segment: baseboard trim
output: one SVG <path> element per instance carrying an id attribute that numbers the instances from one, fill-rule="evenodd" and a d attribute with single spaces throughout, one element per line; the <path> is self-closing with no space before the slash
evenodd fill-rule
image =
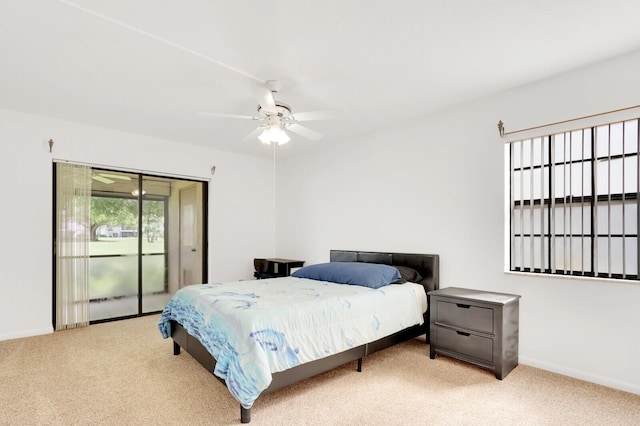
<path id="1" fill-rule="evenodd" d="M 620 390 L 640 395 L 640 385 L 632 383 L 616 380 L 610 378 L 597 375 L 555 364 L 542 361 L 526 357 L 519 356 L 519 363 L 525 365 L 537 368 L 593 383 Z"/>
<path id="2" fill-rule="evenodd" d="M 0 334 L 0 341 L 15 339 L 35 336 L 40 335 L 53 333 L 53 326 L 48 326 L 50 327 L 40 328 L 36 329 L 24 330 L 17 332 L 10 333 Z"/>

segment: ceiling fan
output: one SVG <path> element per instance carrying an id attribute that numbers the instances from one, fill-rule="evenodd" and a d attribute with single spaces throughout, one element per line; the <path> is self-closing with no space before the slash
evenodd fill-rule
<path id="1" fill-rule="evenodd" d="M 273 141 L 279 145 L 288 142 L 290 138 L 285 129 L 312 140 L 323 138 L 321 134 L 307 127 L 300 125 L 299 122 L 340 118 L 346 116 L 342 110 L 316 111 L 294 113 L 290 105 L 275 100 L 274 96 L 281 88 L 281 82 L 274 80 L 264 80 L 249 73 L 193 50 L 110 17 L 83 7 L 68 0 L 59 0 L 61 3 L 115 24 L 206 60 L 235 73 L 256 81 L 264 85 L 257 108 L 257 115 L 253 116 L 218 113 L 202 113 L 200 114 L 220 117 L 246 119 L 259 121 L 260 123 L 256 129 L 243 139 L 247 140 L 257 136 L 263 143 L 269 144 Z"/>
<path id="2" fill-rule="evenodd" d="M 263 143 L 268 144 L 274 142 L 280 145 L 289 142 L 290 138 L 285 129 L 312 140 L 318 140 L 322 138 L 321 134 L 298 123 L 299 122 L 340 118 L 344 116 L 343 112 L 339 110 L 313 111 L 295 113 L 290 105 L 280 101 L 276 101 L 274 96 L 281 88 L 281 82 L 274 80 L 267 80 L 265 84 L 266 88 L 260 97 L 257 109 L 258 114 L 254 116 L 218 113 L 200 113 L 204 115 L 217 117 L 247 119 L 261 122 L 256 129 L 244 138 L 251 139 L 257 136 Z"/>
<path id="3" fill-rule="evenodd" d="M 101 182 L 105 184 L 112 184 L 116 182 L 116 181 L 112 179 L 131 181 L 131 178 L 127 176 L 107 173 L 93 173 L 92 175 L 92 179 Z"/>

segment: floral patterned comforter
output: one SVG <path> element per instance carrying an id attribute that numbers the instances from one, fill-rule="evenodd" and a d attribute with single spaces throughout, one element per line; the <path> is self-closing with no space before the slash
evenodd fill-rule
<path id="1" fill-rule="evenodd" d="M 179 290 L 166 306 L 158 324 L 163 338 L 171 336 L 171 320 L 178 322 L 192 335 L 198 339 L 217 361 L 214 373 L 225 381 L 230 392 L 245 408 L 250 408 L 261 392 L 269 386 L 273 373 L 344 351 L 350 348 L 374 341 L 416 324 L 422 324 L 424 311 L 413 284 L 389 285 L 377 289 L 291 277 L 245 281 L 231 283 L 192 285 Z"/>

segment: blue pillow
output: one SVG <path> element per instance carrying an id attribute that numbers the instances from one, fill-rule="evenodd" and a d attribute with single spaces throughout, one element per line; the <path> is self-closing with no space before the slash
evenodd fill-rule
<path id="1" fill-rule="evenodd" d="M 356 262 L 331 262 L 329 263 L 316 264 L 304 267 L 294 272 L 292 276 L 300 278 L 307 278 L 317 280 L 346 284 L 363 286 L 376 289 L 389 284 L 402 278 L 399 271 L 394 267 L 388 265 Z"/>

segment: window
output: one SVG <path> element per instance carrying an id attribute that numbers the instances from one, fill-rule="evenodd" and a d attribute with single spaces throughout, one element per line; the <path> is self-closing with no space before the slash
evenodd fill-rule
<path id="1" fill-rule="evenodd" d="M 510 193 L 510 270 L 553 274 L 638 280 L 638 228 L 639 136 L 639 119 L 619 122 L 512 142 L 509 147 Z"/>

